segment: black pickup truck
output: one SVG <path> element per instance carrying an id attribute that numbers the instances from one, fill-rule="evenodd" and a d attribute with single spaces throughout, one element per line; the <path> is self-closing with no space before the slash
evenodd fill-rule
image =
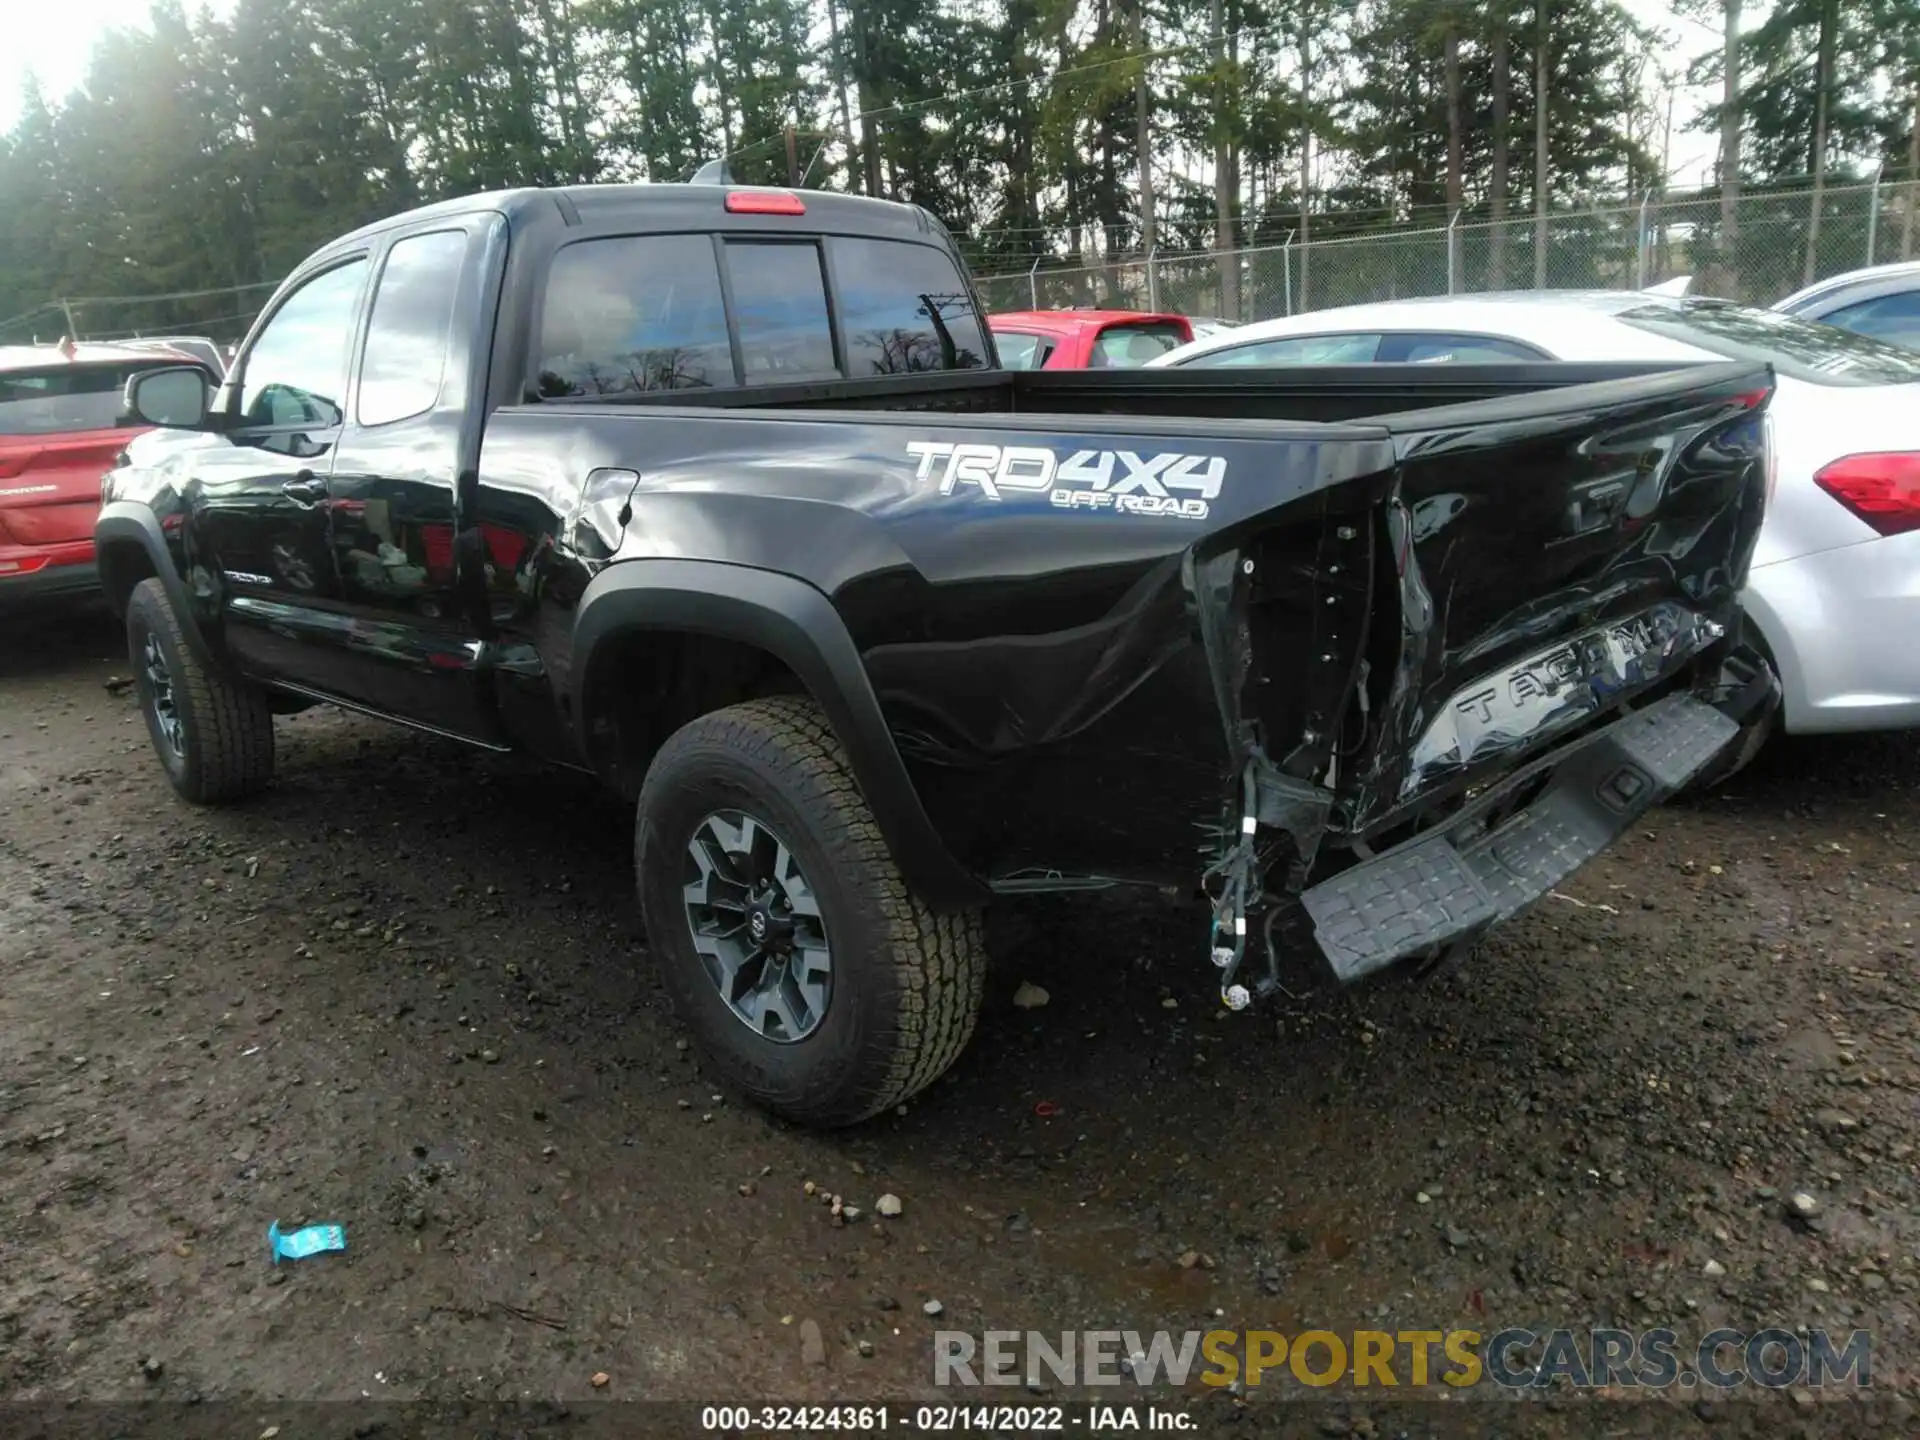
<path id="1" fill-rule="evenodd" d="M 421 209 L 329 243 L 284 282 L 215 392 L 197 369 L 150 372 L 128 386 L 129 412 L 153 424 L 108 477 L 96 535 L 104 584 L 125 615 L 139 700 L 169 779 L 190 802 L 233 801 L 270 780 L 274 714 L 322 701 L 592 772 L 637 804 L 635 869 L 653 963 L 716 1068 L 760 1102 L 804 1123 L 851 1123 L 905 1100 L 948 1068 L 971 1034 L 982 995 L 981 910 L 995 895 L 1145 882 L 1210 898 L 1193 954 L 1236 1010 L 1307 962 L 1343 980 L 1443 964 L 1557 885 L 1660 799 L 1700 774 L 1777 704 L 1777 683 L 1741 640 L 1740 591 L 1765 501 L 1765 366 L 1400 365 L 1311 371 L 1004 372 L 951 237 L 923 210 L 846 196 L 710 186 L 603 186 L 488 194 Z"/>

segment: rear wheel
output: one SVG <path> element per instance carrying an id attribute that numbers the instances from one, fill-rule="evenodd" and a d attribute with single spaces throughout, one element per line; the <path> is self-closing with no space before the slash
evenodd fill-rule
<path id="1" fill-rule="evenodd" d="M 636 869 L 649 944 L 663 981 L 705 1054 L 726 1080 L 768 1109 L 801 1123 L 844 1126 L 907 1100 L 946 1071 L 968 1040 L 980 1010 L 984 972 L 979 914 L 936 915 L 909 894 L 823 713 L 809 698 L 782 697 L 736 705 L 696 719 L 669 739 L 647 772 L 636 817 Z"/>
<path id="2" fill-rule="evenodd" d="M 195 804 L 213 804 L 238 799 L 265 786 L 272 777 L 274 754 L 271 710 L 262 690 L 203 666 L 191 650 L 160 580 L 148 577 L 133 589 L 126 612 L 129 651 L 137 697 L 156 753 L 177 793 Z"/>

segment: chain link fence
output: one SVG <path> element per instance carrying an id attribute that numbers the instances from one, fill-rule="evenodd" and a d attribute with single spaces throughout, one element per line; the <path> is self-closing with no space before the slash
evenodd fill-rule
<path id="1" fill-rule="evenodd" d="M 1613 205 L 1498 221 L 1458 218 L 1452 223 L 1248 248 L 1222 255 L 1209 252 L 1137 256 L 1102 265 L 1070 267 L 1038 262 L 1030 271 L 978 278 L 982 300 L 991 311 L 1092 307 L 1170 311 L 1197 317 L 1254 320 L 1337 306 L 1413 297 L 1512 289 L 1640 289 L 1687 275 L 1689 291 L 1767 305 L 1812 281 L 1873 264 L 1920 258 L 1920 180 L 1824 187 L 1817 204 L 1812 189 L 1744 192 L 1727 213 L 1719 196 Z M 1238 288 L 1238 305 L 1223 290 L 1223 278 Z"/>
<path id="2" fill-rule="evenodd" d="M 1811 281 L 1877 263 L 1920 258 L 1920 179 L 1825 187 L 1816 207 L 1811 189 L 1744 191 L 1728 215 L 1717 193 L 1660 202 L 1652 199 L 1501 221 L 1459 217 L 1450 225 L 1417 226 L 1253 247 L 1222 255 L 1211 252 L 1164 253 L 1081 267 L 1039 261 L 1030 271 L 976 278 L 988 310 L 1094 308 L 1171 311 L 1195 317 L 1254 320 L 1331 307 L 1411 297 L 1510 289 L 1639 289 L 1687 275 L 1690 291 L 1767 305 Z M 167 295 L 59 300 L 0 324 L 0 343 L 55 339 L 69 332 L 89 339 L 122 339 L 159 334 L 208 334 L 225 343 L 240 338 L 274 286 L 270 283 Z M 1237 298 L 1222 293 L 1223 270 L 1237 285 Z"/>

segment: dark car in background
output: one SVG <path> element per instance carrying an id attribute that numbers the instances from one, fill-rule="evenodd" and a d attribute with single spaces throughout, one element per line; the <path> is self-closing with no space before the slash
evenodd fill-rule
<path id="1" fill-rule="evenodd" d="M 0 613 L 39 604 L 79 600 L 98 590 L 92 529 L 101 503 L 100 482 L 130 438 L 140 432 L 124 416 L 123 391 L 133 376 L 164 367 L 196 364 L 213 376 L 219 373 L 190 354 L 148 341 L 135 345 L 62 342 L 58 345 L 0 347 Z"/>

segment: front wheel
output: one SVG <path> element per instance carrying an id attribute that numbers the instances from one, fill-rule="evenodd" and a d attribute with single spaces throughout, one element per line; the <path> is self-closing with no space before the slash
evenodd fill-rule
<path id="1" fill-rule="evenodd" d="M 274 757 L 272 714 L 264 691 L 202 665 L 191 649 L 161 581 L 149 577 L 134 588 L 125 611 L 129 650 L 137 697 L 155 750 L 176 792 L 195 804 L 215 804 L 238 799 L 264 787 L 272 777 Z"/>
<path id="2" fill-rule="evenodd" d="M 647 772 L 636 817 L 636 872 L 649 944 L 665 986 L 703 1051 L 723 1077 L 765 1108 L 802 1124 L 851 1125 L 898 1104 L 938 1079 L 967 1044 L 981 1009 L 984 969 L 979 913 L 936 915 L 909 893 L 823 712 L 809 698 L 781 697 L 736 705 L 698 718 L 670 737 Z"/>

